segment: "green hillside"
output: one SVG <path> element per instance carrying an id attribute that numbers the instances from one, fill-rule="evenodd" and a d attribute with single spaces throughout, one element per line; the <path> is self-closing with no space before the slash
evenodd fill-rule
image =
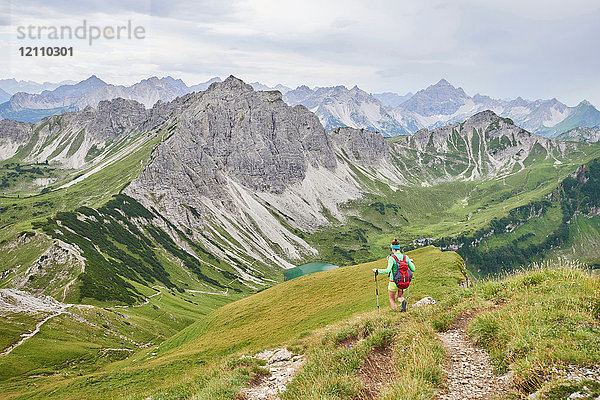
<path id="1" fill-rule="evenodd" d="M 546 257 L 552 258 L 558 255 L 571 260 L 577 260 L 590 265 L 598 264 L 600 259 L 596 244 L 600 235 L 597 219 L 597 210 L 600 205 L 600 159 L 595 159 L 578 169 L 574 176 L 568 176 L 550 193 L 541 199 L 513 209 L 505 216 L 492 219 L 488 225 L 474 232 L 466 232 L 454 237 L 447 237 L 437 243 L 441 246 L 454 247 L 472 269 L 480 270 L 484 274 L 506 271 Z"/>
<path id="2" fill-rule="evenodd" d="M 359 314 L 376 309 L 374 280 L 371 269 L 385 265 L 384 260 L 312 274 L 285 282 L 256 294 L 221 307 L 201 318 L 159 346 L 146 349 L 92 373 L 75 365 L 65 367 L 58 376 L 40 377 L 23 381 L 23 375 L 3 382 L 0 387 L 5 394 L 27 393 L 28 398 L 110 398 L 126 393 L 147 394 L 171 385 L 177 386 L 194 376 L 207 373 L 207 366 L 214 365 L 215 360 L 232 353 L 250 352 L 288 342 L 295 338 L 309 335 L 314 330 Z M 432 246 L 407 253 L 414 259 L 418 269 L 411 290 L 411 303 L 426 295 L 441 297 L 451 294 L 466 277 L 462 259 L 454 252 L 442 252 Z M 378 279 L 382 310 L 388 308 L 385 277 Z M 21 356 L 27 355 L 28 345 L 22 345 L 19 352 Z M 25 376 L 40 373 L 31 370 Z"/>
<path id="3" fill-rule="evenodd" d="M 461 259 L 455 254 L 427 246 L 409 253 L 418 264 L 409 304 L 427 294 L 439 300 L 437 305 L 409 309 L 408 313 L 390 312 L 380 279 L 382 312 L 375 311 L 374 284 L 370 269 L 381 261 L 327 271 L 294 279 L 215 310 L 159 346 L 143 350 L 92 373 L 67 368 L 58 375 L 3 381 L 0 387 L 1 398 L 66 399 L 94 398 L 223 400 L 239 398 L 241 388 L 267 372 L 256 359 L 239 359 L 240 355 L 282 345 L 306 356 L 307 362 L 290 384 L 283 398 L 287 400 L 336 399 L 356 399 L 367 394 L 362 378 L 367 361 L 384 353 L 400 372 L 384 376 L 383 386 L 375 393 L 377 399 L 428 399 L 448 387 L 449 376 L 443 370 L 448 355 L 437 334 L 463 323 L 470 339 L 488 351 L 496 375 L 511 372 L 510 384 L 503 398 L 523 398 L 536 391 L 540 399 L 559 399 L 579 390 L 588 390 L 594 396 L 600 395 L 598 381 L 566 382 L 559 376 L 576 368 L 597 368 L 600 359 L 599 302 L 600 282 L 598 276 L 573 264 L 537 266 L 496 280 L 482 281 L 469 289 L 457 286 L 464 278 Z"/>

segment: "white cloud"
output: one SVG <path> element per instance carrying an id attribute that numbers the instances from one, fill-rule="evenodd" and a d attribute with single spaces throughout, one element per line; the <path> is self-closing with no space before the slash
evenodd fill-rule
<path id="1" fill-rule="evenodd" d="M 18 2 L 13 0 L 10 18 L 13 27 L 19 24 L 80 24 L 83 19 L 99 25 L 119 24 L 129 19 L 146 27 L 147 39 L 138 41 L 99 42 L 92 46 L 74 43 L 76 54 L 72 59 L 26 59 L 16 56 L 17 45 L 7 29 L 6 18 L 0 20 L 0 55 L 2 76 L 38 80 L 82 79 L 94 73 L 111 83 L 130 84 L 152 75 L 181 77 L 189 85 L 217 76 L 237 75 L 248 81 L 261 81 L 269 84 L 282 83 L 292 87 L 301 84 L 315 85 L 356 84 L 368 91 L 415 91 L 443 78 L 473 94 L 478 92 L 498 97 L 556 98 L 573 104 L 584 98 L 600 105 L 600 94 L 596 85 L 600 61 L 595 42 L 600 35 L 600 3 L 596 1 L 510 0 L 493 2 L 476 0 L 374 1 L 309 0 L 171 1 L 136 1 L 108 0 L 102 3 L 86 0 L 75 3 L 67 0 Z"/>

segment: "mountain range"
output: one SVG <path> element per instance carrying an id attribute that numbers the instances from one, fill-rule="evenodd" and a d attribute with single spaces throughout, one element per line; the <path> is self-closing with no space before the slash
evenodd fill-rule
<path id="1" fill-rule="evenodd" d="M 350 239 L 367 231 L 350 223 L 346 228 L 356 233 L 340 235 L 340 243 L 324 249 L 314 237 L 320 231 L 349 220 L 345 204 L 368 198 L 367 210 L 355 211 L 359 215 L 371 215 L 371 207 L 391 207 L 390 229 L 402 229 L 401 219 L 412 219 L 407 239 L 423 228 L 436 235 L 465 229 L 459 224 L 449 229 L 440 214 L 436 223 L 426 217 L 428 208 L 462 207 L 452 219 L 461 222 L 468 215 L 466 204 L 473 203 L 472 213 L 480 207 L 495 209 L 498 199 L 529 191 L 529 185 L 546 194 L 556 186 L 556 174 L 565 176 L 597 150 L 585 143 L 557 142 L 531 133 L 490 111 L 481 112 L 463 122 L 385 140 L 382 135 L 362 129 L 338 127 L 327 132 L 315 114 L 302 105 L 288 106 L 279 91 L 259 91 L 233 76 L 211 84 L 206 91 L 189 93 L 166 103 L 159 101 L 150 109 L 132 99 L 101 100 L 96 109 L 90 106 L 32 124 L 0 120 L 0 153 L 8 170 L 3 181 L 5 195 L 22 192 L 23 186 L 12 185 L 14 175 L 31 176 L 31 190 L 49 198 L 84 187 L 79 196 L 69 195 L 70 207 L 39 226 L 50 238 L 78 246 L 73 259 L 87 258 L 86 277 L 92 295 L 132 301 L 139 292 L 101 280 L 109 258 L 122 260 L 114 273 L 143 283 L 157 279 L 168 287 L 176 287 L 158 261 L 150 279 L 134 268 L 128 252 L 99 244 L 89 248 L 100 239 L 89 236 L 108 234 L 95 224 L 103 219 L 132 225 L 123 235 L 124 244 L 142 241 L 159 247 L 137 256 L 146 259 L 177 258 L 185 266 L 213 289 L 222 290 L 228 277 L 239 291 L 268 285 L 267 277 L 283 266 L 290 266 L 299 260 L 326 255 L 338 264 L 372 258 L 370 251 Z M 436 191 L 448 184 L 457 190 L 435 206 L 437 194 L 409 207 L 411 200 L 403 197 L 404 186 Z M 88 206 L 90 190 L 106 202 L 114 193 L 123 196 L 94 211 L 72 205 Z M 9 227 L 28 207 L 12 209 L 12 203 L 4 211 L 0 221 Z M 35 215 L 56 212 L 57 201 L 34 201 Z M 467 221 L 466 226 L 486 225 L 488 218 Z M 49 165 L 45 172 L 38 167 L 24 170 L 20 165 Z M 134 213 L 120 222 L 119 209 Z M 100 187 L 86 188 L 97 179 L 103 182 Z M 497 179 L 514 182 L 496 187 Z M 338 247 L 347 240 L 352 251 Z M 554 171 L 549 175 L 537 172 L 547 169 Z"/>
<path id="2" fill-rule="evenodd" d="M 328 129 L 338 126 L 347 126 L 376 130 L 387 136 L 395 136 L 399 134 L 412 134 L 423 128 L 432 129 L 456 122 L 461 122 L 473 115 L 484 110 L 491 110 L 500 116 L 510 118 L 519 126 L 531 132 L 548 137 L 554 137 L 567 130 L 580 126 L 592 127 L 600 123 L 600 112 L 586 100 L 574 107 L 569 107 L 555 99 L 530 101 L 519 98 L 512 100 L 499 100 L 478 94 L 472 97 L 466 94 L 462 88 L 456 88 L 443 78 L 437 83 L 415 93 L 403 96 L 390 94 L 377 94 L 371 95 L 355 87 L 349 90 L 342 86 L 312 89 L 302 86 L 285 94 L 284 99 L 291 104 L 302 104 L 316 113 Z"/>
<path id="3" fill-rule="evenodd" d="M 160 78 L 152 77 L 141 81 L 131 86 L 114 85 L 108 84 L 92 74 L 90 78 L 75 84 L 62 85 L 52 90 L 45 90 L 38 94 L 32 94 L 24 92 L 15 93 L 7 101 L 0 105 L 0 117 L 7 119 L 12 119 L 24 122 L 36 122 L 45 117 L 62 113 L 68 111 L 82 110 L 89 105 L 96 108 L 101 101 L 119 98 L 135 100 L 150 109 L 157 101 L 167 102 L 190 92 L 205 90 L 212 82 L 220 82 L 221 78 L 213 78 L 206 82 L 188 87 L 183 81 L 169 77 Z"/>
<path id="4" fill-rule="evenodd" d="M 530 101 L 519 97 L 513 100 L 500 100 L 477 94 L 471 97 L 461 88 L 456 88 L 443 78 L 437 83 L 413 94 L 400 95 L 390 92 L 370 94 L 355 86 L 349 90 L 343 86 L 309 88 L 302 85 L 293 90 L 281 84 L 271 87 L 255 82 L 251 84 L 255 90 L 280 91 L 285 101 L 292 106 L 302 104 L 317 115 L 327 130 L 344 126 L 377 131 L 386 136 L 412 134 L 423 128 L 432 129 L 456 122 L 460 122 L 481 111 L 491 110 L 500 116 L 511 119 L 519 126 L 531 132 L 548 137 L 556 137 L 569 130 L 579 127 L 593 127 L 600 124 L 600 112 L 586 100 L 574 107 L 569 107 L 555 99 Z M 27 122 L 35 122 L 49 115 L 59 114 L 68 111 L 81 110 L 87 106 L 97 107 L 99 101 L 120 98 L 136 100 L 149 109 L 158 101 L 167 102 L 190 92 L 206 90 L 211 83 L 222 81 L 217 76 L 206 82 L 188 87 L 183 81 L 169 77 L 146 79 L 129 87 L 110 85 L 93 76 L 77 84 L 62 85 L 53 90 L 46 90 L 39 94 L 17 93 L 8 99 L 6 94 L 0 93 L 0 116 L 4 118 Z"/>
<path id="5" fill-rule="evenodd" d="M 46 82 L 40 84 L 36 82 L 30 81 L 18 81 L 13 78 L 10 79 L 0 79 L 0 89 L 12 95 L 18 92 L 24 92 L 33 94 L 40 93 L 45 90 L 53 90 L 63 85 L 72 85 L 78 83 L 71 80 L 67 80 L 56 83 Z"/>
<path id="6" fill-rule="evenodd" d="M 355 86 L 351 89 L 341 86 L 310 89 L 306 86 L 301 86 L 285 93 L 283 99 L 292 106 L 302 104 L 317 115 L 326 129 L 330 130 L 337 127 L 347 127 L 362 128 L 380 132 L 385 136 L 395 136 L 408 133 L 388 112 L 379 100 Z"/>

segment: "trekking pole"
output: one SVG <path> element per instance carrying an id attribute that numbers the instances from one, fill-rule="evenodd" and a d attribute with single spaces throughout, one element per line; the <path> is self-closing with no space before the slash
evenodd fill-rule
<path id="1" fill-rule="evenodd" d="M 378 288 L 377 281 L 377 277 L 378 273 L 376 271 L 375 273 L 375 281 L 376 291 L 377 305 L 378 313 L 380 312 L 379 301 Z"/>

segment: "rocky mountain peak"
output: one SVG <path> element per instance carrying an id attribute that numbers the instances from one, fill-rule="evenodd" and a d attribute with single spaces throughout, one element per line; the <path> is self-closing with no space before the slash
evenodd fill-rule
<path id="1" fill-rule="evenodd" d="M 437 83 L 419 91 L 408 100 L 399 106 L 400 109 L 417 113 L 424 116 L 445 115 L 454 114 L 463 105 L 466 100 L 470 100 L 470 97 L 466 94 L 462 88 L 456 88 L 443 78 Z"/>
<path id="2" fill-rule="evenodd" d="M 210 85 L 207 91 L 223 91 L 232 93 L 249 92 L 253 92 L 254 90 L 251 85 L 247 84 L 240 79 L 232 75 L 231 75 L 222 82 L 215 82 Z"/>
<path id="3" fill-rule="evenodd" d="M 106 85 L 106 82 L 105 82 L 99 78 L 94 74 L 95 75 L 91 75 L 89 78 L 79 83 L 94 84 L 102 84 Z"/>
<path id="4" fill-rule="evenodd" d="M 484 110 L 474 115 L 465 121 L 465 123 L 480 124 L 491 123 L 496 121 L 500 119 L 500 118 L 497 114 L 490 110 Z"/>

